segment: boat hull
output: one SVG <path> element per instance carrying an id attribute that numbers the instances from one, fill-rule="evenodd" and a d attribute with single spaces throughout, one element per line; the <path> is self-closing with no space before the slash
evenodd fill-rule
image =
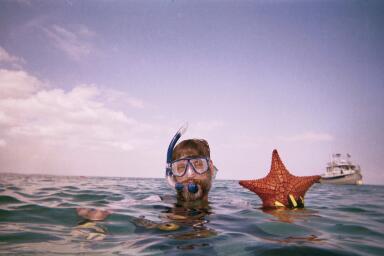
<path id="1" fill-rule="evenodd" d="M 354 185 L 361 185 L 362 183 L 362 175 L 359 173 L 353 173 L 355 174 L 350 174 L 341 176 L 333 177 L 322 177 L 319 181 L 320 183 L 327 184 L 338 184 L 342 185 L 344 184 L 349 185 L 347 184 Z"/>

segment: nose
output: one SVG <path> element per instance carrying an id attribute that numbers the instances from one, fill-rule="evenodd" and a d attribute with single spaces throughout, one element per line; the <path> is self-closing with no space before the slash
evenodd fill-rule
<path id="1" fill-rule="evenodd" d="M 187 173 L 186 171 L 187 177 L 191 177 L 194 176 L 194 172 L 193 168 L 190 163 L 189 163 L 187 167 Z"/>

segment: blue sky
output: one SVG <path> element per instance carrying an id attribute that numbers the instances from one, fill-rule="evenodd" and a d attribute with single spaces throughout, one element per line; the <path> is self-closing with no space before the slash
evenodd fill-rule
<path id="1" fill-rule="evenodd" d="M 190 128 L 183 138 L 206 138 L 211 145 L 212 157 L 219 170 L 218 178 L 229 179 L 261 178 L 269 171 L 272 149 L 277 148 L 289 171 L 297 175 L 321 174 L 332 152 L 350 153 L 355 161 L 362 166 L 365 183 L 384 184 L 384 138 L 383 134 L 384 84 L 384 33 L 382 28 L 384 5 L 381 1 L 80 1 L 3 1 L 0 5 L 0 155 L 1 171 L 69 175 L 89 175 L 162 177 L 164 173 L 165 152 L 172 135 L 187 120 Z"/>

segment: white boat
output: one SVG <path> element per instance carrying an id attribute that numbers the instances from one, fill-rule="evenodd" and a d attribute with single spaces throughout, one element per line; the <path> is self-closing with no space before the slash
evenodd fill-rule
<path id="1" fill-rule="evenodd" d="M 341 154 L 337 153 L 338 154 L 333 154 L 331 160 L 327 165 L 325 174 L 321 178 L 319 182 L 327 184 L 351 184 L 362 185 L 362 180 L 361 169 L 359 165 L 352 163 L 350 154 L 346 154 L 345 156 Z"/>

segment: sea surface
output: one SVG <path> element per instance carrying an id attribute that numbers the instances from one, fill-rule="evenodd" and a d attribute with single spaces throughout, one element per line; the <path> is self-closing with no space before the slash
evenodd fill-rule
<path id="1" fill-rule="evenodd" d="M 359 186 L 315 184 L 307 193 L 305 198 L 306 208 L 291 210 L 263 210 L 258 196 L 239 186 L 237 181 L 216 180 L 215 185 L 209 196 L 209 205 L 201 209 L 186 209 L 176 204 L 173 193 L 164 179 L 120 178 L 60 176 L 0 174 L 0 254 L 11 255 L 211 255 L 384 255 L 384 186 L 366 185 Z M 78 207 L 108 210 L 112 213 L 103 221 L 87 222 L 76 214 Z"/>

